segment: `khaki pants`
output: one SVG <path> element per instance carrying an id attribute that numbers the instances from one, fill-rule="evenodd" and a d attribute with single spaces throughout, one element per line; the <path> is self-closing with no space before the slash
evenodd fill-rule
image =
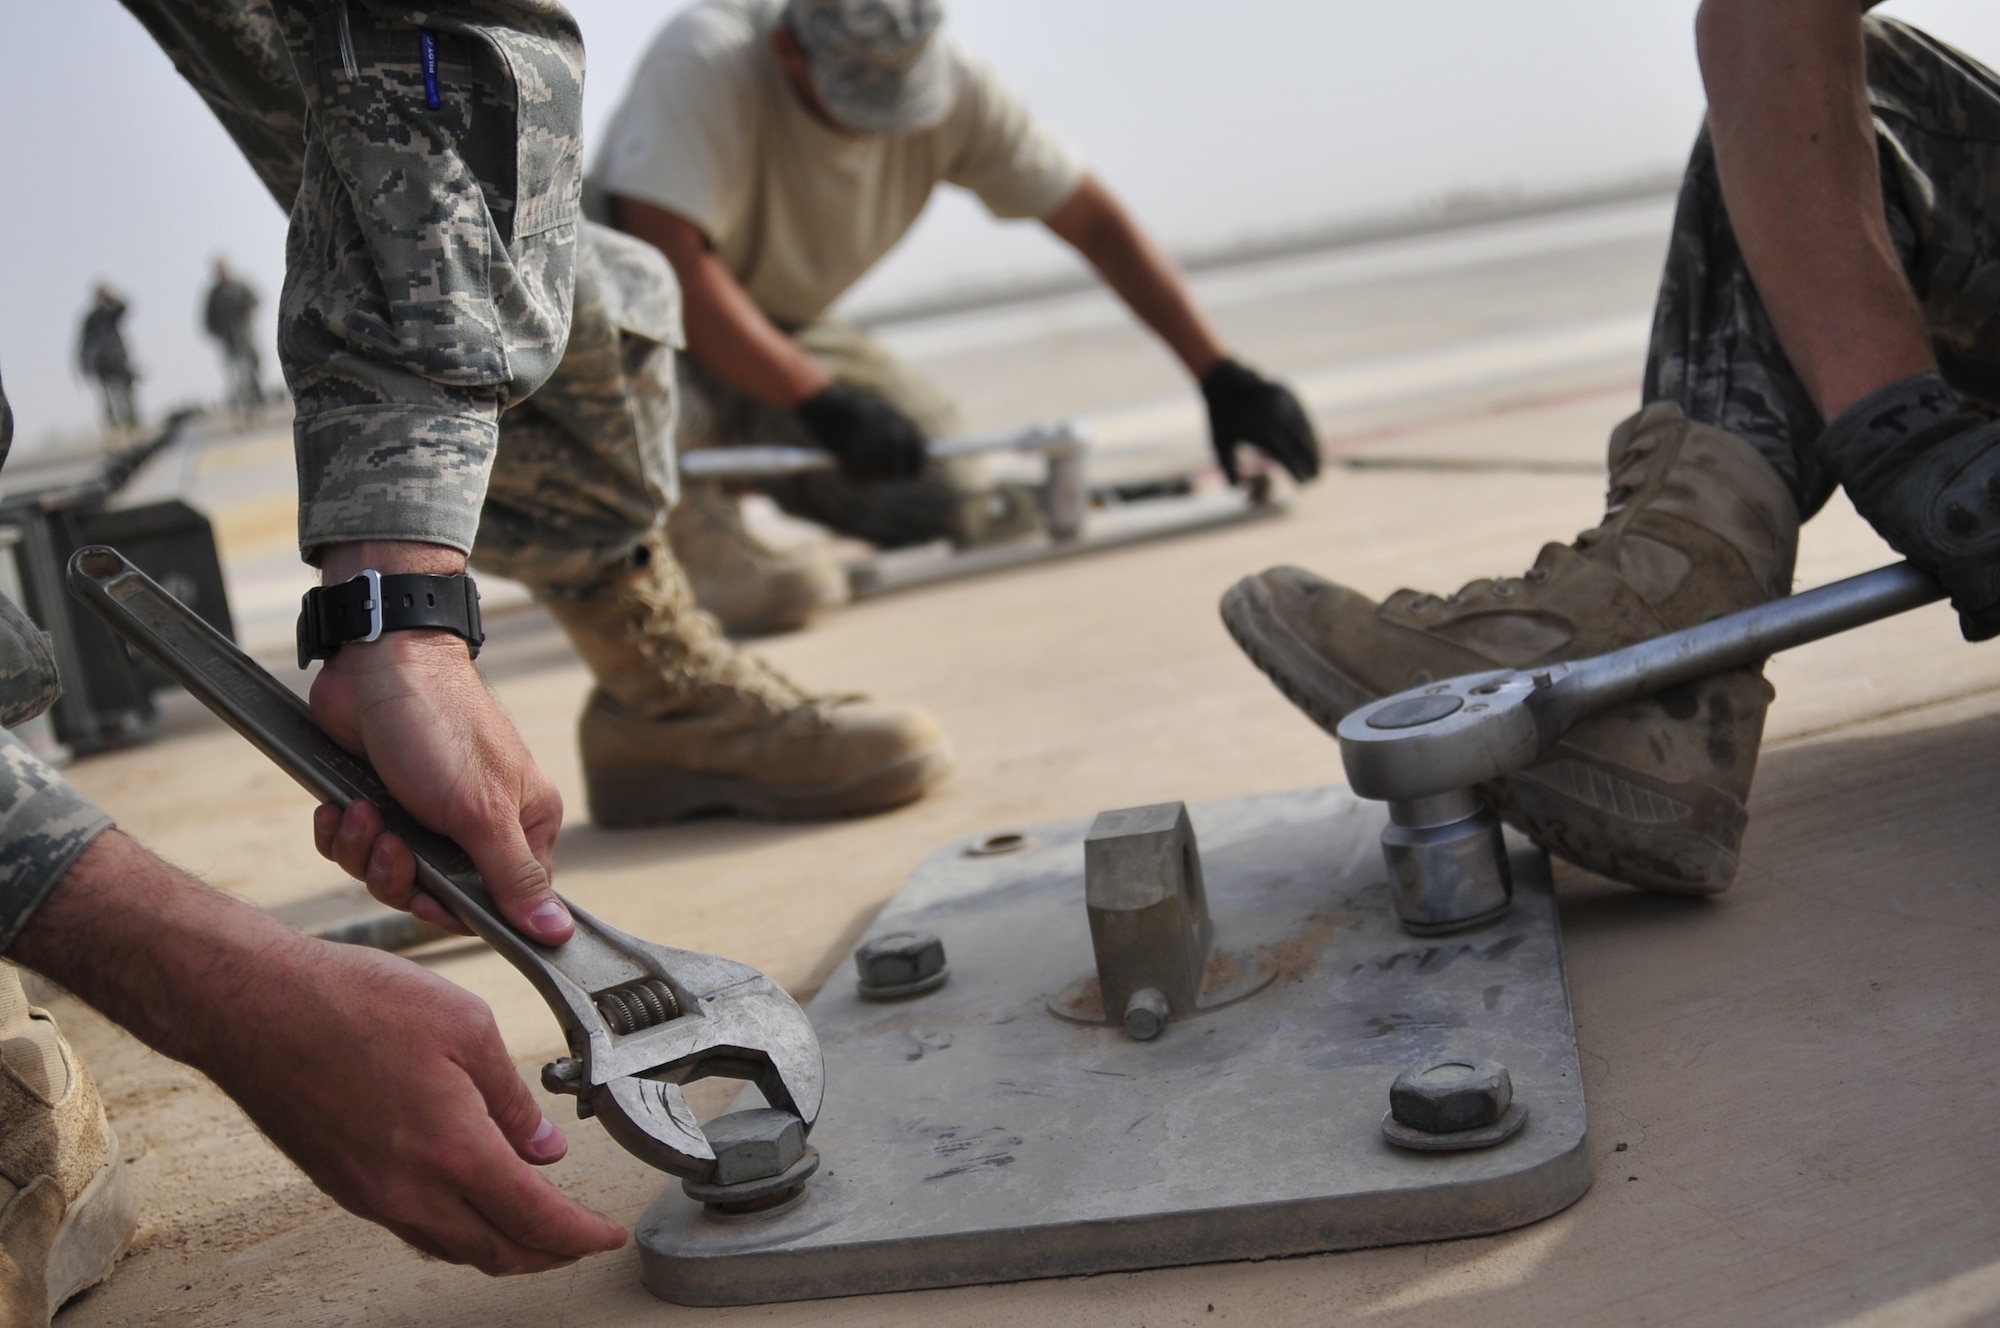
<path id="1" fill-rule="evenodd" d="M 964 537 L 964 514 L 968 498 L 989 488 L 984 466 L 973 458 L 929 462 L 924 472 L 910 481 L 859 484 L 831 471 L 761 480 L 757 486 L 789 513 L 886 548 Z M 911 417 L 929 437 L 950 437 L 963 429 L 956 406 L 935 386 L 858 327 L 835 319 L 820 319 L 793 330 L 794 339 L 834 377 L 876 393 Z M 684 451 L 738 445 L 816 446 L 796 415 L 750 396 L 683 356 L 678 369 L 683 398 L 677 445 Z"/>

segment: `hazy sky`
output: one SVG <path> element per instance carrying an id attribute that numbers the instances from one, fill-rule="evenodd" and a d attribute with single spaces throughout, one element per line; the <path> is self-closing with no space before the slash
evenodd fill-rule
<path id="1" fill-rule="evenodd" d="M 1692 52 L 1692 0 L 1404 0 L 950 0 L 950 30 L 990 60 L 1173 247 L 1200 247 L 1432 203 L 1460 190 L 1554 190 L 1672 168 L 1684 157 L 1704 104 Z M 106 278 L 132 300 L 127 326 L 147 410 L 219 393 L 221 371 L 196 318 L 212 255 L 226 254 L 264 294 L 267 325 L 282 274 L 284 219 L 200 102 L 115 0 L 21 1 L 0 22 L 0 364 L 25 444 L 91 422 L 94 404 L 70 368 L 76 323 L 93 280 Z M 1033 223 L 999 226 L 947 189 L 901 249 L 854 294 L 866 304 L 1067 262 Z M 681 5 L 674 0 L 572 0 L 590 55 L 585 131 L 603 124 L 653 30 Z M 1989 0 L 1895 0 L 1886 8 L 1991 61 L 2000 62 L 2000 7 Z"/>

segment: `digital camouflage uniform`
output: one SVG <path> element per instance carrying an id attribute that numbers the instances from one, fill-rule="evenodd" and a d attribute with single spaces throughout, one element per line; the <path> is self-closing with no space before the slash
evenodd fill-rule
<path id="1" fill-rule="evenodd" d="M 475 567 L 522 579 L 544 597 L 577 594 L 636 561 L 672 498 L 673 346 L 679 344 L 678 290 L 665 260 L 645 245 L 579 222 L 582 46 L 574 21 L 555 0 L 447 0 L 422 8 L 377 0 L 123 0 L 204 98 L 291 219 L 277 340 L 296 410 L 301 552 L 311 561 L 327 543 L 382 539 L 431 542 L 473 552 Z M 0 749 L 0 947 L 108 820 L 10 738 Z M 0 720 L 18 724 L 53 699 L 38 632 L 12 611 L 0 613 Z M 427 106 L 419 24 L 436 38 L 441 106 Z"/>
<path id="2" fill-rule="evenodd" d="M 1921 306 L 1943 375 L 1969 405 L 2000 411 L 2000 214 L 1993 209 L 2000 182 L 2000 79 L 1985 67 L 1905 23 L 1872 16 L 1864 20 L 1868 78 L 1890 235 Z M 1704 131 L 1683 180 L 1665 273 L 1658 298 L 1643 391 L 1646 402 L 1673 401 L 1691 418 L 1747 439 L 1786 481 L 1804 518 L 1817 513 L 1838 483 L 1815 449 L 1825 425 L 1782 348 L 1741 256 L 1724 207 L 1712 145 Z"/>
<path id="3" fill-rule="evenodd" d="M 4 949 L 89 843 L 113 822 L 4 729 L 27 721 L 53 705 L 59 691 L 54 660 L 45 635 L 9 600 L 0 595 L 0 727 L 0 790 L 0 951 Z M 12 416 L 0 385 L 0 464 L 4 462 L 13 434 Z"/>
<path id="4" fill-rule="evenodd" d="M 606 229 L 579 225 L 582 47 L 572 19 L 554 0 L 462 0 L 425 8 L 363 0 L 123 0 L 201 93 L 292 219 L 278 345 L 297 404 L 302 553 L 334 541 L 412 539 L 473 551 L 475 567 L 523 580 L 545 595 L 581 591 L 600 573 L 628 562 L 672 499 L 672 348 L 680 343 L 678 289 L 663 257 Z M 426 107 L 418 19 L 436 35 L 442 108 Z M 306 134 L 309 106 L 321 128 Z"/>

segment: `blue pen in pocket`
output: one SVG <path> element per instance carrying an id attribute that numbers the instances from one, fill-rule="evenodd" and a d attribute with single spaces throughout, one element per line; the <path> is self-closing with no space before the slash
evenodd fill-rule
<path id="1" fill-rule="evenodd" d="M 438 61 L 436 37 L 432 31 L 426 28 L 420 30 L 421 60 L 424 84 L 426 105 L 431 109 L 439 109 L 442 105 L 438 79 Z"/>

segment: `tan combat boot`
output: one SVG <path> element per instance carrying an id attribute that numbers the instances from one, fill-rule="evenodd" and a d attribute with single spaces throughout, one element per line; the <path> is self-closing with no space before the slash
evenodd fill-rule
<path id="1" fill-rule="evenodd" d="M 0 1322 L 11 1325 L 45 1325 L 66 1300 L 107 1277 L 131 1236 L 135 1223 L 132 1188 L 92 1079 L 45 1012 L 29 1006 L 16 969 L 0 963 Z"/>
<path id="2" fill-rule="evenodd" d="M 1447 598 L 1404 590 L 1380 604 L 1302 570 L 1283 566 L 1239 582 L 1223 597 L 1222 617 L 1240 646 L 1295 704 L 1331 733 L 1346 713 L 1373 699 L 1445 677 L 1587 657 L 1692 625 L 1789 593 L 1799 530 L 1795 504 L 1780 479 L 1748 444 L 1721 430 L 1689 422 L 1673 405 L 1655 404 L 1619 426 L 1610 437 L 1606 517 L 1569 546 L 1548 545 L 1523 578 L 1473 582 Z M 1767 704 L 1774 694 L 1758 668 L 1724 673 L 1609 712 L 1575 727 L 1541 762 L 1482 790 L 1503 817 L 1555 853 L 1605 875 L 1658 891 L 1702 894 L 1723 891 L 1733 881 Z"/>
<path id="3" fill-rule="evenodd" d="M 713 484 L 689 485 L 669 516 L 668 528 L 671 550 L 684 570 L 699 604 L 718 618 L 729 633 L 739 636 L 763 635 L 799 629 L 820 611 L 847 602 L 848 589 L 845 577 L 822 552 L 812 548 L 782 552 L 766 546 L 745 527 L 737 497 Z"/>
<path id="4" fill-rule="evenodd" d="M 714 812 L 783 820 L 831 818 L 883 811 L 918 798 L 951 767 L 947 747 L 934 721 L 918 709 L 869 703 L 862 697 L 811 697 L 756 657 L 730 645 L 713 617 L 699 609 L 680 569 L 658 546 L 648 548 L 648 563 L 585 598 L 550 601 L 549 607 L 598 680 L 580 723 L 580 746 L 592 821 L 606 827 L 657 825 Z"/>

